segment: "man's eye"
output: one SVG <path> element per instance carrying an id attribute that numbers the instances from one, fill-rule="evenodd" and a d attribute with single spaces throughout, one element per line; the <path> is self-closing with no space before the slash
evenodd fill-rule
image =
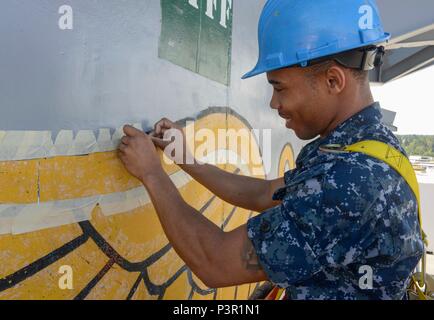
<path id="1" fill-rule="evenodd" d="M 283 91 L 283 89 L 279 89 L 275 88 L 273 89 L 277 92 L 279 92 Z"/>

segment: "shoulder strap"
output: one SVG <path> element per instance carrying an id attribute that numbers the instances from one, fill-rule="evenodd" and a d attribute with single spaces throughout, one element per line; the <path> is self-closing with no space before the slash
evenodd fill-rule
<path id="1" fill-rule="evenodd" d="M 417 200 L 418 208 L 418 216 L 421 229 L 422 238 L 425 244 L 427 244 L 427 238 L 422 229 L 422 220 L 420 208 L 420 197 L 419 186 L 415 172 L 408 158 L 395 148 L 385 143 L 372 140 L 365 140 L 352 145 L 344 147 L 343 150 L 347 152 L 357 152 L 362 153 L 382 161 L 386 163 L 398 172 L 405 180 L 413 192 Z"/>
<path id="2" fill-rule="evenodd" d="M 427 237 L 422 228 L 422 221 L 420 203 L 420 197 L 419 186 L 414 169 L 408 158 L 395 148 L 385 143 L 372 140 L 367 140 L 341 148 L 345 152 L 357 152 L 362 153 L 382 161 L 386 163 L 400 174 L 411 188 L 417 200 L 418 208 L 418 217 L 422 239 L 425 245 L 428 245 Z M 425 287 L 426 269 L 426 253 L 424 248 L 422 260 L 422 273 L 418 283 L 420 288 Z"/>

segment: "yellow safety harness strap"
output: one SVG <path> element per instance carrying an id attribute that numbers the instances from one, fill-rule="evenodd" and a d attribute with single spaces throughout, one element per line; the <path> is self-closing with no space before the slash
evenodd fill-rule
<path id="1" fill-rule="evenodd" d="M 410 187 L 416 197 L 418 206 L 418 217 L 423 241 L 427 246 L 427 238 L 422 229 L 422 220 L 420 206 L 420 197 L 419 186 L 414 169 L 413 168 L 409 159 L 393 147 L 385 143 L 371 140 L 367 140 L 352 145 L 344 147 L 344 151 L 351 152 L 359 152 L 375 158 L 386 163 L 398 172 L 404 179 Z"/>
<path id="2" fill-rule="evenodd" d="M 343 148 L 342 152 L 357 152 L 362 153 L 382 161 L 386 163 L 400 174 L 407 183 L 415 195 L 418 207 L 418 215 L 420 230 L 424 244 L 428 245 L 427 237 L 422 228 L 422 221 L 420 203 L 420 197 L 419 186 L 414 169 L 413 168 L 409 159 L 393 147 L 385 143 L 371 140 L 366 140 Z M 422 294 L 421 288 L 425 287 L 426 269 L 426 253 L 424 249 L 424 253 L 422 259 L 422 273 L 418 282 L 419 286 L 416 285 L 420 299 L 421 298 L 426 296 Z"/>
<path id="3" fill-rule="evenodd" d="M 355 152 L 362 153 L 386 163 L 400 174 L 412 190 L 416 198 L 418 207 L 418 217 L 422 239 L 425 245 L 428 245 L 427 237 L 422 228 L 422 221 L 420 203 L 420 197 L 419 186 L 414 169 L 408 158 L 395 148 L 383 142 L 371 140 L 365 140 L 349 146 L 333 145 L 325 145 L 320 147 L 320 151 L 335 153 L 342 153 Z M 422 258 L 422 272 L 418 278 L 414 274 L 411 279 L 411 286 L 420 300 L 433 300 L 423 290 L 423 288 L 427 288 L 426 283 L 426 253 L 425 249 Z M 279 292 L 276 296 L 280 296 Z"/>

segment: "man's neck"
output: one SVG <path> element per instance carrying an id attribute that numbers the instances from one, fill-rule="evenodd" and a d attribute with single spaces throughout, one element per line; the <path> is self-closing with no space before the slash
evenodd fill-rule
<path id="1" fill-rule="evenodd" d="M 374 103 L 374 99 L 370 90 L 364 95 L 363 99 L 350 99 L 353 101 L 344 102 L 339 108 L 339 113 L 324 132 L 321 134 L 321 138 L 325 138 L 334 130 L 340 125 L 350 118 Z"/>

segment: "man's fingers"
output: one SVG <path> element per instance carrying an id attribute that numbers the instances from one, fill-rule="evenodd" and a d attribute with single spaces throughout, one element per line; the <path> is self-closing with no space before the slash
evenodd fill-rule
<path id="1" fill-rule="evenodd" d="M 155 137 L 156 135 L 155 130 L 151 130 L 151 131 L 146 132 L 147 135 L 151 137 Z"/>
<path id="2" fill-rule="evenodd" d="M 126 155 L 122 151 L 118 151 L 118 157 L 123 164 L 126 165 L 128 163 L 128 159 Z"/>
<path id="3" fill-rule="evenodd" d="M 159 136 L 160 136 L 165 133 L 163 132 L 166 130 L 174 127 L 174 123 L 168 119 L 167 118 L 163 118 L 163 119 L 156 123 L 154 130 L 156 135 Z"/>
<path id="4" fill-rule="evenodd" d="M 132 126 L 128 125 L 125 125 L 123 128 L 123 130 L 126 135 L 131 137 L 136 136 L 144 133 L 141 130 L 137 129 Z"/>
<path id="5" fill-rule="evenodd" d="M 156 146 L 161 149 L 164 150 L 164 149 L 170 142 L 171 141 L 164 140 L 157 137 L 151 137 L 151 139 Z"/>
<path id="6" fill-rule="evenodd" d="M 130 138 L 126 136 L 124 136 L 121 140 L 122 144 L 127 145 L 129 144 L 130 140 Z"/>
<path id="7" fill-rule="evenodd" d="M 125 144 L 121 143 L 119 146 L 118 150 L 122 153 L 123 153 L 124 155 L 127 150 L 128 146 Z"/>

